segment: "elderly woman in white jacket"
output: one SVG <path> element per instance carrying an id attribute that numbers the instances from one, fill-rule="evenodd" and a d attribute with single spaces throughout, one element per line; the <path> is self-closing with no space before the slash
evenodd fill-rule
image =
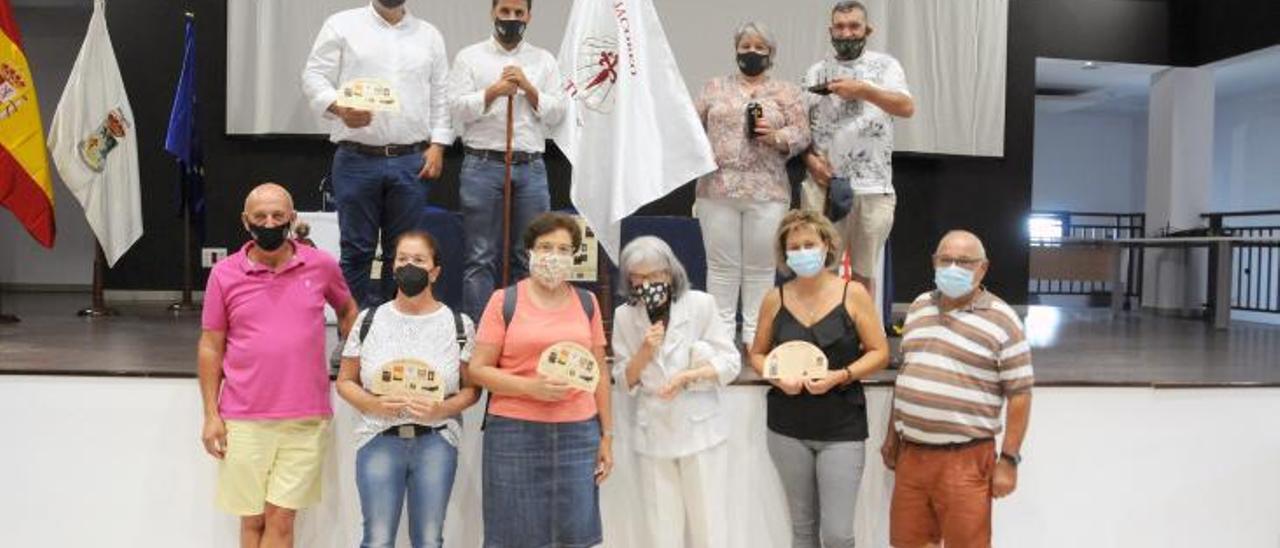
<path id="1" fill-rule="evenodd" d="M 690 289 L 686 272 L 666 242 L 648 235 L 634 240 L 621 251 L 619 279 L 628 302 L 616 310 L 613 323 L 614 377 L 631 394 L 634 416 L 629 419 L 631 446 L 635 452 L 647 527 L 654 546 L 685 547 L 686 527 L 694 547 L 727 547 L 728 431 L 727 418 L 722 414 L 721 389 L 739 375 L 742 357 L 733 342 L 730 326 L 719 317 L 715 299 L 706 293 Z"/>

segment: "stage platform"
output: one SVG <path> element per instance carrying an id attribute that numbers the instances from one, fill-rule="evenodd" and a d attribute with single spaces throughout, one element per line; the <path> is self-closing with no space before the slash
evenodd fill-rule
<path id="1" fill-rule="evenodd" d="M 1108 309 L 1030 306 L 1025 321 L 1031 342 L 1038 386 L 1124 386 L 1217 387 L 1280 386 L 1280 326 L 1238 322 L 1228 331 L 1215 330 L 1204 322 L 1143 314 L 1113 317 Z M 187 378 L 196 376 L 195 346 L 199 336 L 199 314 L 173 315 L 160 304 L 117 304 L 120 316 L 94 319 L 79 318 L 74 313 L 89 302 L 88 295 L 57 293 L 17 293 L 4 295 L 5 311 L 22 317 L 20 324 L 0 325 L 0 374 L 72 375 Z M 871 379 L 870 384 L 891 383 L 895 373 L 887 370 Z M 336 344 L 336 331 L 329 330 L 329 350 Z M 750 375 L 744 375 L 740 382 L 752 383 Z M 896 351 L 898 340 L 890 339 Z"/>
<path id="2" fill-rule="evenodd" d="M 1136 315 L 1113 319 L 1102 310 L 1030 307 L 1027 323 L 1035 350 L 1038 384 L 1016 493 L 995 503 L 994 546 L 1058 548 L 1272 546 L 1280 539 L 1280 431 L 1274 427 L 1280 403 L 1280 327 L 1244 324 L 1224 332 L 1197 321 Z M 5 310 L 23 316 L 21 324 L 0 326 L 0 418 L 0 438 L 10 441 L 0 453 L 0 469 L 10 470 L 0 490 L 1 544 L 8 546 L 172 546 L 215 548 L 236 545 L 237 520 L 213 508 L 217 463 L 203 452 L 199 443 L 200 401 L 194 377 L 198 316 L 172 317 L 159 304 L 120 306 L 120 317 L 85 321 L 73 314 L 89 297 L 65 295 L 6 295 Z M 789 532 L 782 486 L 765 447 L 765 387 L 746 379 L 722 392 L 722 412 L 728 417 L 730 546 L 746 548 L 787 547 Z M 326 457 L 324 499 L 298 516 L 297 546 L 337 548 L 359 544 L 361 515 L 355 485 L 355 413 L 334 394 L 333 441 Z M 877 452 L 886 428 L 893 372 L 887 370 L 868 383 L 866 408 L 870 430 L 854 523 L 859 546 L 886 547 L 893 475 L 883 467 Z M 607 548 L 654 548 L 639 524 L 639 480 L 630 446 L 631 403 L 620 388 L 614 392 L 616 474 L 599 490 Z M 481 405 L 468 408 L 445 530 L 447 548 L 481 546 Z M 398 546 L 408 546 L 403 531 Z"/>

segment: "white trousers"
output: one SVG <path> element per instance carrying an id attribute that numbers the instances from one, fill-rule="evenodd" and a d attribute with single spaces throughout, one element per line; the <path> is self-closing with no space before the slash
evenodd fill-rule
<path id="1" fill-rule="evenodd" d="M 651 546 L 666 548 L 728 548 L 729 523 L 727 494 L 728 490 L 729 456 L 727 440 L 712 448 L 681 458 L 654 458 L 637 454 L 637 468 L 645 512 L 646 527 L 650 536 Z"/>
<path id="2" fill-rule="evenodd" d="M 776 274 L 774 240 L 777 228 L 789 205 L 782 202 L 767 202 L 739 199 L 722 199 L 698 198 L 695 207 L 695 213 L 700 222 L 707 259 L 707 292 L 715 297 L 722 320 L 733 326 L 741 297 L 742 323 L 742 341 L 750 345 L 754 337 L 760 307 L 764 297 L 774 284 Z"/>

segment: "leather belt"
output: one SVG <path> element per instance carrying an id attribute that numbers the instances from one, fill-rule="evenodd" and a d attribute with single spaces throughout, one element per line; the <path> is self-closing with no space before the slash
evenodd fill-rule
<path id="1" fill-rule="evenodd" d="M 505 152 L 492 150 L 480 149 L 469 147 L 464 147 L 465 153 L 483 159 L 500 163 L 505 163 Z M 538 152 L 512 151 L 512 164 L 520 164 L 532 162 L 541 159 L 543 154 Z"/>
<path id="2" fill-rule="evenodd" d="M 406 424 L 389 428 L 380 433 L 380 435 L 394 436 L 404 438 L 414 438 L 432 433 L 445 428 L 444 426 L 429 426 L 417 424 Z"/>
<path id="3" fill-rule="evenodd" d="M 339 146 L 368 156 L 387 157 L 396 157 L 420 152 L 429 146 L 427 142 L 422 142 L 410 144 L 393 144 L 377 146 L 364 144 L 351 141 L 339 141 Z"/>

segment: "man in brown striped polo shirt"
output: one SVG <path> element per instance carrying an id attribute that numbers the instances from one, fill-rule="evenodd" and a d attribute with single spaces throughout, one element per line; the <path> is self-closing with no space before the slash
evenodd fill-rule
<path id="1" fill-rule="evenodd" d="M 982 243 L 972 232 L 952 231 L 943 237 L 934 256 L 936 290 L 919 296 L 908 311 L 902 345 L 905 360 L 895 383 L 893 412 L 882 453 L 886 466 L 897 473 L 891 508 L 891 544 L 898 548 L 914 548 L 945 543 L 947 548 L 988 547 L 991 541 L 991 500 L 1008 495 L 1015 489 L 1021 444 L 1028 426 L 1033 378 L 1030 349 L 1020 321 L 1012 308 L 980 285 L 989 265 Z M 1008 407 L 1002 447 L 997 458 L 994 439 L 1003 430 L 999 417 L 1007 399 Z"/>

